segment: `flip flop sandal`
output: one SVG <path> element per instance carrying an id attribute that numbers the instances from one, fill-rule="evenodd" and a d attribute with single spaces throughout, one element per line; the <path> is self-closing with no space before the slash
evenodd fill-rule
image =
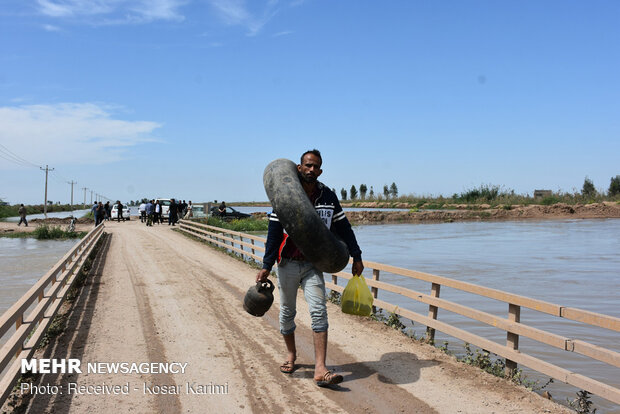
<path id="1" fill-rule="evenodd" d="M 317 386 L 322 387 L 327 387 L 341 383 L 343 380 L 343 376 L 339 374 L 335 374 L 330 371 L 328 371 L 322 376 L 324 377 L 320 380 L 315 380 Z"/>
<path id="2" fill-rule="evenodd" d="M 295 371 L 297 367 L 294 362 L 296 361 L 285 361 L 280 367 L 280 371 L 285 374 L 291 374 Z"/>

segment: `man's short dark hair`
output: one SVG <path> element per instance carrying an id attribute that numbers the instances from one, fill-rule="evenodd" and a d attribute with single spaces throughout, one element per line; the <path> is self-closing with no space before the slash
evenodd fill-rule
<path id="1" fill-rule="evenodd" d="M 316 149 L 312 149 L 314 150 L 309 150 L 303 153 L 300 159 L 300 164 L 303 164 L 303 158 L 308 154 L 312 154 L 318 157 L 322 165 L 322 159 L 320 151 Z"/>

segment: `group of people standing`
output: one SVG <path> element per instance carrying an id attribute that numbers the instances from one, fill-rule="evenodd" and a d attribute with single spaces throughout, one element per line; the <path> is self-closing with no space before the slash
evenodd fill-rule
<path id="1" fill-rule="evenodd" d="M 104 204 L 100 201 L 94 203 L 92 209 L 95 221 L 95 227 L 105 220 L 106 221 L 111 220 L 111 213 L 112 207 L 108 201 Z M 117 221 L 120 222 L 121 220 L 125 221 L 125 218 L 123 216 L 123 206 L 121 202 L 117 200 L 116 204 L 117 206 Z"/>
<path id="2" fill-rule="evenodd" d="M 163 209 L 162 204 L 160 204 L 159 200 L 156 201 L 152 199 L 145 203 L 141 203 L 139 207 L 140 217 L 141 222 L 146 224 L 148 226 L 152 226 L 153 223 L 162 224 L 164 220 L 163 215 Z"/>
<path id="3" fill-rule="evenodd" d="M 151 199 L 145 203 L 140 204 L 139 209 L 141 222 L 146 223 L 147 226 L 152 226 L 154 222 L 161 225 L 164 221 L 164 205 L 158 200 Z M 192 202 L 186 203 L 185 200 L 177 202 L 174 198 L 172 198 L 168 207 L 168 224 L 173 226 L 179 221 L 179 216 L 185 219 L 189 219 L 193 216 L 192 209 L 193 209 Z"/>
<path id="4" fill-rule="evenodd" d="M 175 220 L 172 224 L 173 226 L 178 220 L 180 216 L 183 219 L 188 219 L 194 216 L 192 210 L 193 208 L 191 200 L 187 204 L 185 200 L 176 202 L 175 199 L 171 199 L 171 203 L 170 208 L 171 212 L 173 209 L 173 204 L 175 204 L 176 216 Z M 169 225 L 170 223 L 170 217 L 169 219 Z"/>

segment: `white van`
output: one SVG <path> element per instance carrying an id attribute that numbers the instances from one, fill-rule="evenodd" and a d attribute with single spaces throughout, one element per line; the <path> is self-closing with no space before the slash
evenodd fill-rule
<path id="1" fill-rule="evenodd" d="M 170 203 L 171 205 L 171 199 L 169 199 L 159 198 L 155 200 L 157 203 L 157 200 L 162 207 L 162 213 L 161 217 L 168 218 Z"/>
<path id="2" fill-rule="evenodd" d="M 130 220 L 130 216 L 131 212 L 130 208 L 126 205 L 125 206 L 124 204 L 122 213 L 123 217 L 123 221 Z M 118 204 L 114 204 L 112 207 L 110 215 L 110 219 L 113 220 L 117 220 L 118 218 Z"/>

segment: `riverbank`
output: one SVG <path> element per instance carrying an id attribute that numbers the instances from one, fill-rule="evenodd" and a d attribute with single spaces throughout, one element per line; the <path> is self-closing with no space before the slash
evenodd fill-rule
<path id="1" fill-rule="evenodd" d="M 13 222 L 0 222 L 0 237 L 29 237 L 39 226 L 44 225 L 52 227 L 59 227 L 66 231 L 70 223 L 71 218 L 49 218 L 47 219 L 34 219 L 28 221 L 29 225 L 28 227 L 23 225 L 19 226 Z M 75 233 L 89 232 L 94 226 L 94 220 L 87 218 L 79 218 L 75 226 Z"/>
<path id="2" fill-rule="evenodd" d="M 11 206 L 7 205 L 2 205 L 0 208 L 0 219 L 10 217 L 14 217 L 19 215 L 18 211 L 20 207 L 19 205 L 15 205 Z M 59 204 L 51 204 L 47 206 L 47 213 L 60 212 L 65 212 L 74 210 L 79 205 Z M 41 205 L 26 205 L 26 210 L 28 215 L 41 214 L 45 212 L 45 207 L 42 203 Z"/>
<path id="3" fill-rule="evenodd" d="M 394 211 L 384 209 L 375 202 L 356 203 L 355 208 L 367 210 L 346 211 L 347 217 L 352 224 L 411 223 L 429 223 L 479 221 L 541 220 L 566 219 L 589 219 L 620 218 L 620 205 L 616 202 L 608 202 L 570 205 L 562 203 L 550 205 L 530 205 L 524 206 L 516 205 L 492 207 L 484 204 L 474 206 L 470 205 L 447 205 L 447 209 L 439 209 L 429 210 L 414 208 L 410 208 L 406 211 L 401 210 L 408 207 L 406 203 L 393 205 Z M 251 213 L 255 218 L 266 218 L 266 213 Z M 343 204 L 343 208 L 352 207 L 351 205 Z"/>
<path id="4" fill-rule="evenodd" d="M 468 205 L 455 205 L 453 209 L 429 210 L 410 209 L 409 211 L 347 211 L 347 217 L 351 222 L 357 224 L 380 223 L 450 222 L 463 221 L 483 221 L 537 219 L 541 220 L 556 219 L 620 218 L 620 204 L 613 202 L 569 205 L 562 203 L 547 206 L 543 205 L 513 206 L 500 206 L 493 208 L 487 205 L 480 205 L 475 209 L 467 209 Z M 368 208 L 363 202 L 359 207 Z"/>

